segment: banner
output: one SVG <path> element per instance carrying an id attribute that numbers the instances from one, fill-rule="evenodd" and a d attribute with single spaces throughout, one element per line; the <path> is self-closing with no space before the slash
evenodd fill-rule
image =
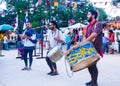
<path id="1" fill-rule="evenodd" d="M 26 28 L 26 22 L 28 22 L 28 11 L 26 11 L 26 14 L 24 22 L 23 29 L 24 31 Z"/>
<path id="2" fill-rule="evenodd" d="M 18 14 L 16 17 L 14 28 L 14 32 L 18 27 Z"/>

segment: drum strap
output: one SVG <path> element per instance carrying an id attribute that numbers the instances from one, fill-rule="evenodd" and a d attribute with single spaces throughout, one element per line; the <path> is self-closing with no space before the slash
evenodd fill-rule
<path id="1" fill-rule="evenodd" d="M 65 58 L 65 62 L 66 72 L 69 78 L 72 78 L 73 74 L 73 72 L 71 72 L 71 74 L 68 72 L 67 63 L 66 57 L 63 58 Z"/>

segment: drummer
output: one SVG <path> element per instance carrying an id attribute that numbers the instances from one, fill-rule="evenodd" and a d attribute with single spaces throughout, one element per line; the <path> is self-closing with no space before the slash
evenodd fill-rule
<path id="1" fill-rule="evenodd" d="M 102 24 L 101 23 L 97 21 L 98 14 L 97 11 L 93 10 L 89 10 L 87 16 L 89 24 L 87 28 L 86 34 L 86 38 L 85 41 L 91 41 L 93 44 L 98 53 L 102 56 Z M 93 65 L 89 67 L 88 66 L 88 70 L 91 76 L 91 81 L 86 83 L 86 86 L 98 86 L 97 80 L 98 78 L 98 69 L 95 63 L 94 65 Z"/>
<path id="2" fill-rule="evenodd" d="M 56 21 L 51 21 L 49 25 L 50 29 L 50 31 L 48 33 L 48 52 L 47 53 L 52 49 L 56 47 L 57 46 L 62 46 L 60 45 L 65 42 L 64 41 L 63 39 L 64 39 L 62 34 L 61 31 L 60 31 Z M 49 73 L 46 74 L 53 76 L 56 75 L 58 75 L 58 73 L 56 63 L 52 62 L 48 57 L 46 57 L 46 61 L 48 65 L 51 70 Z"/>

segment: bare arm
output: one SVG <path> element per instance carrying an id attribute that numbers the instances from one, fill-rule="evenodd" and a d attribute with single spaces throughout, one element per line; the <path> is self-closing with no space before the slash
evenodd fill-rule
<path id="1" fill-rule="evenodd" d="M 64 41 L 58 38 L 54 38 L 54 40 L 60 43 L 64 43 Z"/>
<path id="2" fill-rule="evenodd" d="M 90 41 L 94 40 L 97 36 L 98 34 L 94 32 L 89 36 L 89 37 L 84 40 L 86 41 Z"/>
<path id="3" fill-rule="evenodd" d="M 50 48 L 50 42 L 48 40 L 48 51 Z"/>
<path id="4" fill-rule="evenodd" d="M 29 36 L 25 35 L 21 37 L 23 38 L 22 39 L 28 38 L 26 39 L 33 39 Z"/>
<path id="5" fill-rule="evenodd" d="M 95 29 L 94 28 L 94 32 L 87 38 L 86 37 L 86 41 L 94 41 L 99 34 L 101 34 L 102 30 L 102 24 L 99 22 L 98 22 Z"/>

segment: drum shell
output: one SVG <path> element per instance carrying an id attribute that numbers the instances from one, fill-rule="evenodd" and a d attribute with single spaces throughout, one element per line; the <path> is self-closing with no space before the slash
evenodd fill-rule
<path id="1" fill-rule="evenodd" d="M 63 54 L 62 50 L 58 47 L 54 47 L 56 48 L 51 49 L 47 56 L 48 56 L 48 59 L 49 57 L 52 62 L 56 62 L 62 58 Z"/>
<path id="2" fill-rule="evenodd" d="M 65 51 L 66 57 L 66 58 L 69 64 L 71 69 L 73 72 L 77 72 L 78 71 L 86 68 L 89 67 L 97 62 L 100 58 L 100 56 L 96 51 L 94 47 L 91 42 L 83 42 L 81 43 L 80 43 L 76 45 L 71 48 L 66 52 Z M 81 53 L 82 49 L 84 51 L 82 55 Z"/>
<path id="3" fill-rule="evenodd" d="M 88 59 L 81 61 L 76 65 L 73 67 L 71 67 L 71 70 L 74 72 L 76 72 L 89 67 L 93 65 L 100 59 L 99 56 L 95 56 L 88 58 Z"/>

